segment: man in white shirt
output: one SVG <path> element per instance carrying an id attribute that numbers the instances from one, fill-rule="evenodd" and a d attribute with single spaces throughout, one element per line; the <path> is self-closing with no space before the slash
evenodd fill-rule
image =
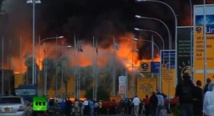
<path id="1" fill-rule="evenodd" d="M 89 107 L 89 102 L 86 98 L 86 101 L 85 99 L 83 103 L 84 107 L 84 112 L 83 110 L 84 114 L 85 115 L 89 115 L 90 108 Z"/>
<path id="2" fill-rule="evenodd" d="M 137 116 L 138 116 L 139 112 L 140 99 L 136 96 L 135 96 L 132 102 L 134 106 L 134 115 Z"/>

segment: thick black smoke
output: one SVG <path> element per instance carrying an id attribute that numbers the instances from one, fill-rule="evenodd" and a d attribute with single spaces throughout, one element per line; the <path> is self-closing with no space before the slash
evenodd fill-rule
<path id="1" fill-rule="evenodd" d="M 144 3 L 135 2 L 135 0 L 41 0 L 42 3 L 36 5 L 36 35 L 38 39 L 39 34 L 43 38 L 59 35 L 63 35 L 70 41 L 68 42 L 73 42 L 73 35 L 80 39 L 91 40 L 92 36 L 94 36 L 100 40 L 98 41 L 109 39 L 109 43 L 103 44 L 102 47 L 108 47 L 112 42 L 112 35 L 121 35 L 128 32 L 132 32 L 138 34 L 132 30 L 135 27 L 145 28 L 154 30 L 161 34 L 165 38 L 167 38 L 167 31 L 161 27 L 164 27 L 158 23 L 154 21 L 144 20 L 136 20 L 133 15 L 139 14 L 145 16 L 151 17 L 158 18 L 166 23 L 171 30 L 171 34 L 174 40 L 174 18 L 170 10 L 165 6 L 158 3 L 150 2 L 142 2 Z M 8 44 L 9 39 L 12 39 L 12 43 L 13 49 L 18 50 L 19 46 L 18 41 L 21 35 L 25 41 L 31 43 L 32 39 L 32 5 L 25 2 L 28 0 L 4 0 L 3 4 L 2 9 L 8 13 L 0 16 L 0 36 L 4 36 L 6 39 L 5 43 Z M 174 10 L 177 16 L 178 20 L 178 26 L 186 26 L 191 24 L 184 21 L 189 13 L 190 1 L 193 5 L 204 3 L 200 0 L 161 0 L 170 5 Z M 7 57 L 9 53 L 17 57 L 18 53 L 17 51 L 12 53 L 8 52 L 4 52 Z M 214 1 L 210 0 L 207 3 L 211 3 Z M 5 49 L 8 50 L 9 46 Z M 167 45 L 167 42 L 164 44 Z"/>

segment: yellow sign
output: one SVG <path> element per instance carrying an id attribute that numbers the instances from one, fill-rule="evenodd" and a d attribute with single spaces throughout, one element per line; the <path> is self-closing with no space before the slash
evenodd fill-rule
<path id="1" fill-rule="evenodd" d="M 175 95 L 175 68 L 168 69 L 166 66 L 168 64 L 162 64 L 162 92 L 168 96 L 170 93 L 170 97 L 174 97 Z"/>
<path id="2" fill-rule="evenodd" d="M 157 83 L 157 78 L 152 78 L 148 77 L 146 78 L 138 78 L 137 87 L 137 93 L 139 98 L 145 98 L 146 95 L 150 95 L 149 96 L 153 93 L 151 92 L 156 92 L 157 86 L 156 87 Z"/>
<path id="3" fill-rule="evenodd" d="M 194 29 L 194 75 L 195 81 L 197 80 L 201 80 L 202 82 L 203 85 L 204 83 L 204 74 L 203 76 L 204 70 L 203 72 L 204 68 L 204 31 L 203 26 L 196 26 Z M 208 78 L 212 78 L 214 74 L 214 55 L 213 51 L 214 45 L 214 34 L 206 34 L 206 50 L 207 68 L 207 76 Z"/>
<path id="4" fill-rule="evenodd" d="M 141 62 L 140 65 L 139 70 L 140 72 L 149 73 L 151 72 L 151 62 Z"/>

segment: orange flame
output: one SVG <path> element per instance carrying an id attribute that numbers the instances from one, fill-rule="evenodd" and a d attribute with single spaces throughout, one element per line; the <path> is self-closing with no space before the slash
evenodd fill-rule
<path id="1" fill-rule="evenodd" d="M 97 60 L 97 64 L 101 67 L 108 63 L 113 57 L 114 51 L 113 45 L 108 48 L 106 48 L 98 47 L 98 52 L 97 54 L 95 49 L 92 45 L 88 43 L 83 41 L 82 46 L 83 52 L 77 52 L 77 48 L 65 48 L 61 49 L 62 46 L 58 46 L 56 49 L 55 43 L 50 43 L 42 44 L 38 47 L 37 45 L 36 50 L 36 62 L 39 66 L 40 70 L 42 69 L 42 61 L 45 57 L 45 55 L 46 55 L 50 56 L 52 52 L 52 54 L 56 54 L 57 52 L 61 52 L 69 58 L 70 62 L 70 66 L 80 65 L 80 66 L 84 67 L 89 66 L 93 64 L 93 58 L 95 63 Z M 151 61 L 151 59 L 138 59 L 138 53 L 136 52 L 132 52 L 133 48 L 137 48 L 137 42 L 133 41 L 134 35 L 132 34 L 127 34 L 125 35 L 117 36 L 116 41 L 119 46 L 119 50 L 115 51 L 116 57 L 128 70 L 133 63 L 134 67 L 139 67 L 141 61 Z M 12 62 L 10 63 L 14 64 L 14 68 L 13 68 L 16 73 L 20 72 L 23 73 L 26 71 L 26 66 L 24 65 L 25 61 L 25 57 L 24 56 L 21 62 L 19 58 L 15 57 L 17 58 L 12 58 Z M 26 56 L 27 51 L 31 51 L 30 43 L 28 43 L 29 46 L 24 47 L 22 55 L 28 57 Z M 155 61 L 160 61 L 159 55 L 156 55 Z M 107 41 L 103 41 L 98 44 L 102 44 L 102 42 L 106 42 Z M 27 54 L 27 55 L 31 56 L 31 54 Z"/>

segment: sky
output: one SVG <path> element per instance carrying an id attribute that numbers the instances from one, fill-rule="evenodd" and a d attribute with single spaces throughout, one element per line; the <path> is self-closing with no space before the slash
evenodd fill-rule
<path id="1" fill-rule="evenodd" d="M 100 39 L 106 39 L 106 35 L 117 34 L 122 34 L 128 32 L 133 32 L 133 27 L 139 26 L 140 23 L 143 27 L 155 29 L 156 28 L 161 32 L 161 30 L 165 31 L 161 33 L 166 33 L 166 31 L 157 27 L 158 26 L 157 22 L 147 20 L 141 21 L 135 19 L 134 15 L 138 14 L 144 16 L 157 18 L 165 22 L 169 27 L 171 31 L 174 27 L 174 18 L 170 10 L 165 6 L 158 3 L 150 2 L 136 2 L 133 0 L 69 0 L 42 0 L 42 4 L 38 4 L 36 7 L 36 33 L 43 37 L 43 38 L 58 35 L 64 35 L 69 38 L 71 38 L 75 35 L 80 38 L 87 38 L 93 36 L 95 36 Z M 31 27 L 31 18 L 32 8 L 30 4 L 26 4 L 26 0 L 5 0 L 3 4 L 3 8 L 8 14 L 6 30 L 8 31 L 12 31 L 9 35 L 13 34 L 20 35 L 24 35 Z M 190 18 L 190 1 L 192 1 L 192 4 L 202 4 L 202 0 L 162 0 L 173 8 L 177 16 L 179 26 L 190 25 L 189 16 Z M 213 0 L 207 0 L 208 4 Z M 28 32 L 30 36 L 31 32 Z"/>
<path id="2" fill-rule="evenodd" d="M 174 18 L 169 8 L 161 4 L 153 2 L 137 2 L 134 0 L 41 0 L 43 2 L 36 5 L 36 33 L 37 37 L 45 38 L 60 35 L 64 35 L 69 43 L 73 44 L 73 37 L 75 36 L 79 39 L 91 42 L 93 36 L 99 40 L 97 41 L 105 41 L 100 47 L 104 48 L 108 48 L 112 43 L 112 36 L 118 36 L 125 35 L 128 33 L 132 33 L 133 35 L 138 37 L 140 33 L 133 30 L 134 27 L 149 29 L 156 31 L 161 34 L 165 38 L 167 38 L 167 33 L 166 29 L 158 22 L 150 20 L 139 20 L 134 17 L 136 14 L 148 17 L 158 18 L 159 19 L 166 23 L 170 30 L 173 41 L 174 39 L 174 27 Z M 5 40 L 8 44 L 10 40 L 14 43 L 18 43 L 21 36 L 25 40 L 23 41 L 31 43 L 32 31 L 32 5 L 26 4 L 26 0 L 4 0 L 2 10 L 6 11 L 6 15 L 0 15 L 0 32 L 1 36 L 5 38 L 10 38 Z M 192 5 L 202 4 L 204 2 L 201 0 L 160 0 L 171 6 L 175 12 L 177 16 L 178 22 L 178 26 L 191 26 L 190 15 L 191 17 L 190 8 L 190 1 Z M 19 49 L 19 45 L 17 44 L 13 45 L 13 49 Z M 206 0 L 208 4 L 213 4 L 214 2 L 213 0 Z M 12 55 L 17 55 L 19 54 L 16 50 Z M 146 38 L 150 37 L 145 35 L 145 39 Z M 7 46 L 5 50 L 9 50 Z M 167 46 L 167 39 L 165 44 Z M 7 55 L 7 51 L 5 54 Z"/>

